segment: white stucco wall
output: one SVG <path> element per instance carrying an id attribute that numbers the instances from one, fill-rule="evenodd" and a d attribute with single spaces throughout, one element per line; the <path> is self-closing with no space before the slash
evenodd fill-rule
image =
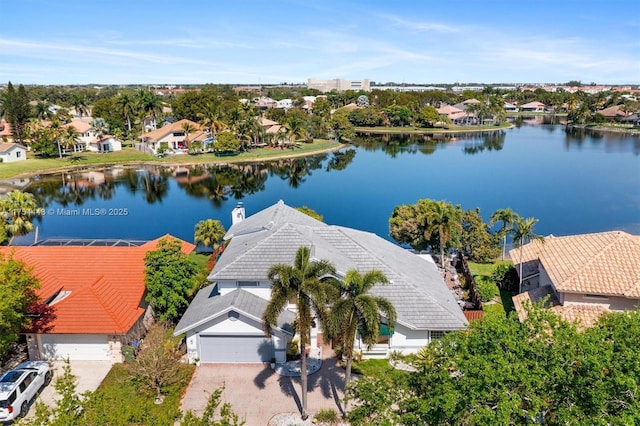
<path id="1" fill-rule="evenodd" d="M 223 315 L 187 332 L 186 336 L 187 352 L 188 358 L 190 363 L 194 363 L 196 358 L 201 358 L 199 351 L 199 335 L 203 334 L 226 335 L 250 335 L 263 334 L 260 322 L 254 320 L 239 313 L 236 318 L 229 317 L 227 313 Z M 287 335 L 279 331 L 275 331 L 271 338 L 274 347 L 276 362 L 284 362 L 286 355 L 286 345 L 289 339 Z"/>
<path id="2" fill-rule="evenodd" d="M 390 350 L 393 351 L 397 350 L 406 353 L 415 353 L 430 342 L 430 334 L 428 330 L 412 330 L 399 324 L 397 324 L 393 334 L 390 338 Z"/>
<path id="3" fill-rule="evenodd" d="M 26 150 L 20 147 L 15 147 L 15 146 L 6 152 L 0 154 L 0 158 L 1 158 L 3 163 L 6 163 L 27 160 L 26 154 Z"/>
<path id="4" fill-rule="evenodd" d="M 563 305 L 578 304 L 593 304 L 602 306 L 612 311 L 631 310 L 636 310 L 640 303 L 640 299 L 632 299 L 628 298 L 611 296 L 606 298 L 597 298 L 585 296 L 584 294 L 562 293 L 561 298 Z"/>

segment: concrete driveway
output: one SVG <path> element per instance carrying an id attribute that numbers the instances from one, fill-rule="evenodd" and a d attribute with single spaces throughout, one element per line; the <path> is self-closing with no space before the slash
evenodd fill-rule
<path id="1" fill-rule="evenodd" d="M 101 383 L 112 367 L 111 361 L 70 361 L 71 371 L 76 378 L 76 393 L 81 394 L 87 391 L 95 391 Z M 53 361 L 52 364 L 54 375 L 50 385 L 46 386 L 32 404 L 27 417 L 32 417 L 35 413 L 35 403 L 39 401 L 51 407 L 55 406 L 60 398 L 56 391 L 54 386 L 56 379 L 63 374 L 64 361 Z"/>
<path id="2" fill-rule="evenodd" d="M 198 415 L 202 414 L 206 406 L 208 398 L 211 392 L 224 385 L 223 401 L 231 404 L 234 412 L 244 419 L 248 426 L 257 426 L 266 425 L 270 418 L 279 413 L 288 412 L 300 412 L 301 408 L 300 398 L 301 386 L 299 377 L 283 377 L 274 372 L 269 365 L 255 364 L 201 364 L 196 370 L 180 405 L 184 412 L 191 410 Z M 308 413 L 314 413 L 323 408 L 333 409 L 340 413 L 340 403 L 344 381 L 344 370 L 337 365 L 335 358 L 324 359 L 320 372 L 308 376 Z M 325 351 L 330 357 L 331 351 Z"/>

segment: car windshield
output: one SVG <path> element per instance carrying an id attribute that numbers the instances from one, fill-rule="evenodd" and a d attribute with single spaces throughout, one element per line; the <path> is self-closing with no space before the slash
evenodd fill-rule
<path id="1" fill-rule="evenodd" d="M 0 382 L 8 382 L 13 383 L 15 382 L 22 376 L 23 372 L 21 371 L 17 371 L 13 370 L 15 371 L 10 371 L 3 376 L 0 380 Z"/>
<path id="2" fill-rule="evenodd" d="M 11 405 L 10 404 L 8 400 L 0 400 L 0 408 L 7 408 Z"/>

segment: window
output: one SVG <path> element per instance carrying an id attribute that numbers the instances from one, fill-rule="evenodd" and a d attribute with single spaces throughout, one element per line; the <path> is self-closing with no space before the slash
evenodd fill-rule
<path id="1" fill-rule="evenodd" d="M 20 158 L 22 153 L 21 151 L 17 151 L 16 154 L 16 158 Z"/>
<path id="2" fill-rule="evenodd" d="M 0 407 L 3 408 L 8 408 L 15 402 L 16 398 L 16 391 L 13 391 L 6 400 L 0 400 Z"/>
<path id="3" fill-rule="evenodd" d="M 431 340 L 437 340 L 442 338 L 443 337 L 444 337 L 445 332 L 443 331 L 437 331 L 431 330 L 433 331 L 430 331 Z"/>
<path id="4" fill-rule="evenodd" d="M 259 282 L 257 281 L 237 281 L 237 287 L 257 287 L 259 286 Z"/>

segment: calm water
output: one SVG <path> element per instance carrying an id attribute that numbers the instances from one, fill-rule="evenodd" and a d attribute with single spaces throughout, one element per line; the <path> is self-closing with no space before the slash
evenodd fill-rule
<path id="1" fill-rule="evenodd" d="M 220 219 L 227 229 L 230 225 L 230 213 L 239 200 L 244 201 L 248 216 L 282 199 L 291 206 L 309 206 L 324 216 L 325 222 L 370 231 L 388 239 L 388 219 L 395 205 L 415 202 L 421 198 L 444 199 L 467 208 L 479 207 L 486 220 L 495 209 L 509 207 L 523 216 L 533 216 L 540 220 L 536 227 L 537 233 L 561 235 L 619 229 L 640 234 L 640 138 L 618 134 L 565 133 L 564 127 L 556 125 L 527 125 L 526 121 L 518 127 L 497 134 L 440 136 L 435 141 L 428 137 L 374 136 L 357 138 L 355 146 L 335 153 L 267 164 L 226 167 L 158 168 L 120 169 L 40 176 L 28 189 L 39 197 L 49 213 L 38 223 L 38 239 L 58 237 L 151 239 L 167 233 L 192 241 L 194 224 L 204 218 Z"/>

